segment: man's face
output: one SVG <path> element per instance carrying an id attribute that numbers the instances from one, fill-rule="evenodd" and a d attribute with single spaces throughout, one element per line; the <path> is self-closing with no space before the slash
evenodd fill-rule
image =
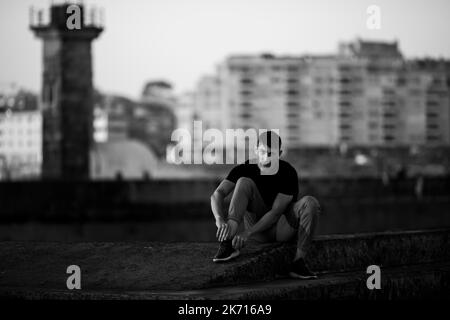
<path id="1" fill-rule="evenodd" d="M 279 152 L 274 151 L 270 149 L 265 145 L 260 143 L 256 149 L 256 154 L 258 158 L 258 163 L 263 166 L 267 167 L 270 166 L 271 162 L 275 160 L 279 160 Z"/>

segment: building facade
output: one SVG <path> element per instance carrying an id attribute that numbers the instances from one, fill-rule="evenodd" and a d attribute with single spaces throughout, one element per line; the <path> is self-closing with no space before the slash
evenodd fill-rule
<path id="1" fill-rule="evenodd" d="M 336 55 L 310 56 L 237 55 L 231 56 L 218 66 L 217 75 L 205 78 L 198 83 L 196 101 L 200 119 L 221 130 L 238 128 L 279 129 L 287 147 L 350 145 L 363 146 L 450 145 L 449 125 L 450 62 L 443 60 L 409 60 L 404 58 L 396 42 L 372 42 L 359 40 L 340 44 Z"/>
<path id="2" fill-rule="evenodd" d="M 0 93 L 0 180 L 7 179 L 34 179 L 40 176 L 42 160 L 42 116 L 38 109 L 37 96 L 21 91 L 11 94 L 6 94 Z"/>

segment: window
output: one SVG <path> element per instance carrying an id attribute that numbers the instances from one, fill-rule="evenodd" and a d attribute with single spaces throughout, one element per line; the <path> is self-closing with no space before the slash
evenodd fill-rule
<path id="1" fill-rule="evenodd" d="M 369 125 L 369 129 L 377 129 L 378 127 L 378 123 L 376 122 L 370 122 Z"/>
<path id="2" fill-rule="evenodd" d="M 407 81 L 406 80 L 404 77 L 399 77 L 397 80 L 397 85 L 401 86 L 405 85 Z"/>
<path id="3" fill-rule="evenodd" d="M 393 101 L 384 101 L 382 104 L 382 105 L 387 106 L 395 106 L 395 102 Z"/>
<path id="4" fill-rule="evenodd" d="M 442 79 L 440 78 L 435 77 L 434 79 L 433 77 L 432 84 L 435 85 L 439 85 L 443 83 Z"/>
<path id="5" fill-rule="evenodd" d="M 250 71 L 250 68 L 246 66 L 230 66 L 230 70 L 234 72 L 242 72 L 244 73 Z"/>
<path id="6" fill-rule="evenodd" d="M 440 138 L 440 136 L 436 135 L 427 135 L 427 140 L 439 140 Z"/>
<path id="7" fill-rule="evenodd" d="M 350 66 L 340 66 L 339 69 L 340 72 L 347 72 L 351 70 Z"/>
<path id="8" fill-rule="evenodd" d="M 43 94 L 43 102 L 51 104 L 53 99 L 53 95 L 52 88 L 51 84 L 47 83 L 44 85 Z"/>
<path id="9" fill-rule="evenodd" d="M 368 66 L 367 69 L 368 72 L 371 73 L 375 73 L 381 71 L 382 69 L 378 67 L 372 66 Z"/>
<path id="10" fill-rule="evenodd" d="M 347 78 L 343 78 L 339 79 L 339 82 L 345 84 L 347 84 L 351 82 L 351 79 Z"/>

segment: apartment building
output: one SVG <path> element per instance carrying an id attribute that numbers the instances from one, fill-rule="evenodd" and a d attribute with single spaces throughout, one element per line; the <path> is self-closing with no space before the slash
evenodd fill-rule
<path id="1" fill-rule="evenodd" d="M 446 145 L 450 143 L 449 123 L 450 93 L 450 62 L 443 60 L 408 60 L 403 57 L 397 42 L 379 42 L 358 40 L 352 42 L 340 43 L 336 54 L 330 55 L 295 56 L 253 55 L 232 55 L 217 67 L 217 77 L 210 77 L 199 84 L 197 92 L 197 104 L 200 110 L 213 110 L 198 113 L 201 118 L 223 130 L 227 128 L 256 128 L 279 129 L 287 147 L 349 145 L 374 146 L 423 145 Z M 209 106 L 199 102 L 209 100 Z M 207 91 L 205 87 L 215 89 Z"/>
<path id="2" fill-rule="evenodd" d="M 42 155 L 42 116 L 40 111 L 37 106 L 37 98 L 31 94 L 20 91 L 11 95 L 0 93 L 0 179 L 17 178 L 21 177 L 25 178 L 38 177 L 41 171 Z"/>

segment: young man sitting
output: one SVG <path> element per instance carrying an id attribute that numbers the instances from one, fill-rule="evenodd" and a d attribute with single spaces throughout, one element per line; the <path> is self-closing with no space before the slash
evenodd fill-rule
<path id="1" fill-rule="evenodd" d="M 233 168 L 226 178 L 220 184 L 211 197 L 211 207 L 216 221 L 217 231 L 216 235 L 220 243 L 219 249 L 212 261 L 217 262 L 228 261 L 235 258 L 240 254 L 240 250 L 249 239 L 259 242 L 288 242 L 297 238 L 297 250 L 289 273 L 290 277 L 305 279 L 316 278 L 316 275 L 309 270 L 304 260 L 316 228 L 321 210 L 319 203 L 314 197 L 305 196 L 298 200 L 298 176 L 296 170 L 287 162 L 279 158 L 281 154 L 281 139 L 274 131 L 266 131 L 259 136 L 256 152 L 257 156 L 257 163 L 252 163 L 248 161 Z M 227 216 L 224 209 L 224 199 L 233 191 Z M 239 226 L 244 221 L 244 231 L 238 232 Z"/>

